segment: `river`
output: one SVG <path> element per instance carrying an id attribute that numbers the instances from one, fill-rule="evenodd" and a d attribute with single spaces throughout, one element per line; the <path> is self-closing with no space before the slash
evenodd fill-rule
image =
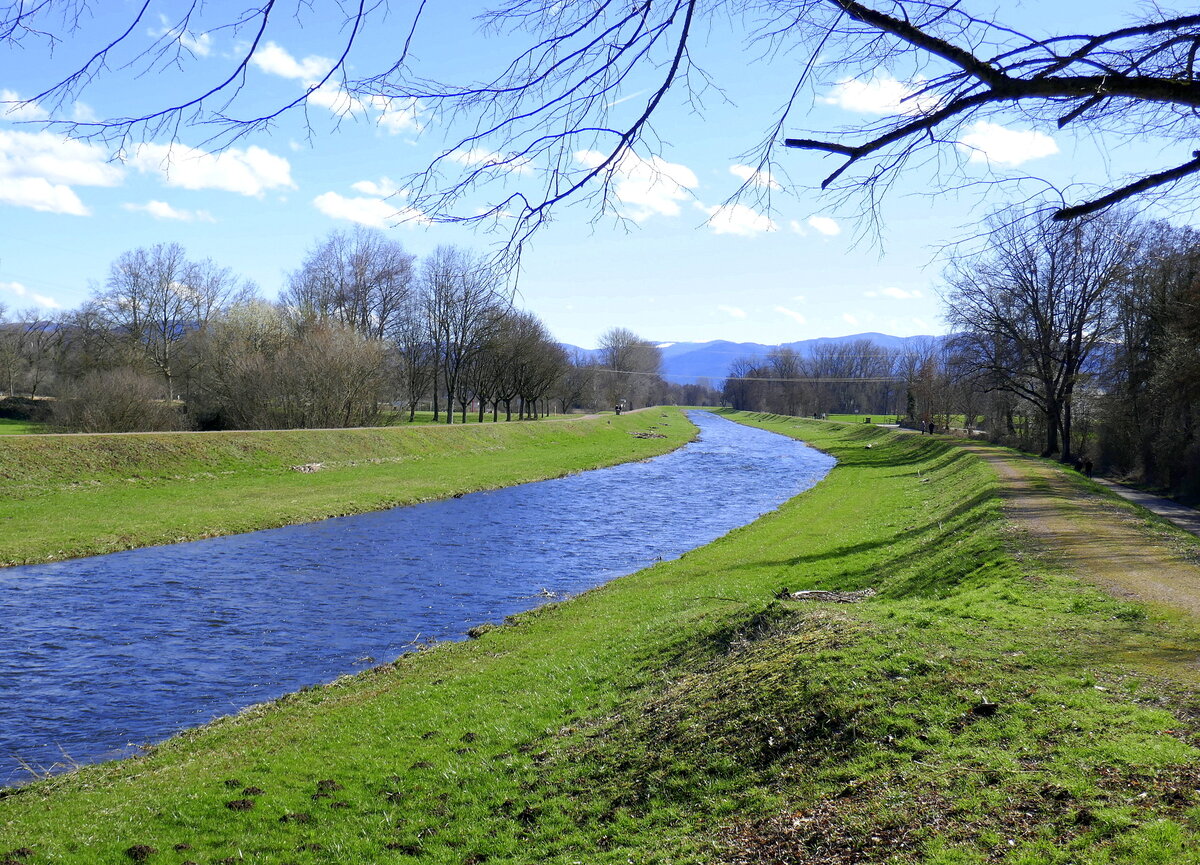
<path id="1" fill-rule="evenodd" d="M 580 592 L 710 542 L 817 483 L 833 467 L 834 459 L 787 437 L 727 421 L 706 411 L 689 413 L 702 432 L 697 440 L 663 457 L 448 500 L 276 529 L 54 563 L 0 569 L 0 786 L 28 781 L 30 770 L 49 771 L 134 753 L 140 744 L 160 740 L 182 729 L 397 656 L 425 641 L 462 638 L 469 627 Z"/>

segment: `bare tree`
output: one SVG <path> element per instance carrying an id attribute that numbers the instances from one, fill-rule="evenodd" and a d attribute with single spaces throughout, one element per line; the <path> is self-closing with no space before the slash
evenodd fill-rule
<path id="1" fill-rule="evenodd" d="M 182 246 L 172 243 L 125 252 L 111 267 L 105 289 L 94 294 L 90 308 L 112 340 L 136 347 L 165 382 L 165 396 L 173 399 L 176 393 L 176 379 L 191 368 L 180 357 L 180 346 L 190 333 L 204 329 L 215 313 L 238 296 L 252 294 L 252 286 L 239 284 L 229 269 L 217 267 L 211 260 L 189 261 Z"/>
<path id="2" fill-rule="evenodd" d="M 661 381 L 662 353 L 658 347 L 625 328 L 618 327 L 608 330 L 599 339 L 599 354 L 600 368 L 606 371 L 605 378 L 601 383 L 610 406 L 622 403 L 628 408 L 650 404 L 650 394 L 656 382 Z"/>
<path id="3" fill-rule="evenodd" d="M 413 422 L 419 401 L 431 393 L 437 382 L 437 356 L 431 327 L 426 318 L 428 309 L 421 295 L 413 295 L 405 304 L 392 332 L 392 338 L 398 354 L 397 375 L 401 396 L 408 408 L 408 421 Z"/>
<path id="4" fill-rule="evenodd" d="M 303 317 L 333 321 L 348 326 L 365 335 L 380 339 L 392 336 L 403 315 L 412 290 L 414 278 L 413 256 L 407 253 L 399 242 L 387 238 L 380 231 L 359 226 L 351 233 L 335 231 L 313 248 L 300 268 L 290 275 L 288 287 L 281 298 Z"/>
<path id="5" fill-rule="evenodd" d="M 1013 392 L 1036 406 L 1045 421 L 1044 457 L 1062 451 L 1062 459 L 1071 458 L 1071 412 L 1073 393 L 1096 349 L 1112 336 L 1116 303 L 1140 248 L 1137 230 L 1128 214 L 1113 212 L 1059 226 L 1036 214 L 1017 220 L 1008 215 L 993 220 L 989 248 L 984 254 L 956 262 L 948 274 L 947 319 L 957 332 L 953 344 L 962 364 L 974 369 L 986 386 Z"/>
<path id="6" fill-rule="evenodd" d="M 422 293 L 429 340 L 436 356 L 447 407 L 446 423 L 453 423 L 452 405 L 461 383 L 460 379 L 469 364 L 483 349 L 498 323 L 495 311 L 507 305 L 507 299 L 501 291 L 502 275 L 485 260 L 454 247 L 442 246 L 422 262 Z"/>
<path id="7" fill-rule="evenodd" d="M 124 20 L 92 15 L 88 0 L 44 0 L 0 10 L 0 46 L 14 52 L 55 51 L 52 76 L 25 100 L 51 112 L 50 124 L 76 135 L 107 136 L 117 144 L 200 129 L 205 139 L 227 141 L 272 125 L 288 110 L 300 110 L 317 95 L 344 100 L 367 114 L 420 104 L 458 121 L 444 150 L 417 178 L 409 208 L 437 220 L 484 221 L 506 216 L 516 245 L 544 223 L 555 206 L 568 199 L 588 196 L 601 211 L 612 203 L 613 183 L 634 166 L 654 167 L 661 140 L 653 122 L 671 105 L 702 106 L 706 91 L 717 88 L 702 66 L 712 31 L 743 28 L 747 63 L 798 52 L 797 72 L 779 82 L 780 112 L 761 121 L 761 143 L 747 142 L 758 170 L 777 167 L 779 144 L 840 156 L 842 162 L 820 185 L 879 194 L 922 153 L 965 158 L 956 146 L 965 123 L 1010 112 L 1054 128 L 1072 125 L 1111 139 L 1154 135 L 1183 142 L 1187 157 L 1168 166 L 1147 166 L 1130 177 L 1098 177 L 1094 194 L 1075 202 L 1059 201 L 1058 218 L 1080 216 L 1136 195 L 1194 188 L 1200 157 L 1193 149 L 1200 96 L 1195 59 L 1200 46 L 1200 16 L 1147 6 L 1142 17 L 1109 32 L 1037 35 L 1018 21 L 1004 20 L 983 0 L 668 0 L 661 2 L 506 0 L 480 14 L 484 39 L 510 39 L 514 46 L 490 77 L 465 83 L 432 83 L 412 61 L 427 3 L 420 2 L 406 22 L 384 24 L 389 4 L 267 1 L 234 11 L 224 4 L 184 4 L 149 45 L 137 42 L 154 13 L 149 2 L 132 6 Z M 889 116 L 844 132 L 783 139 L 804 90 L 889 68 L 908 71 L 905 97 Z M 280 29 L 300 22 L 328 32 L 329 61 L 297 97 L 266 109 L 245 81 L 255 59 Z M 134 86 L 118 117 L 93 121 L 71 118 L 73 105 L 97 76 L 172 73 L 182 73 L 173 101 L 141 104 Z M 191 76 L 197 33 L 232 32 L 234 49 L 221 76 Z M 357 51 L 382 33 L 396 45 L 381 67 L 359 67 Z M 460 213 L 465 193 L 496 183 L 491 208 Z M 510 183 L 519 172 L 528 181 L 515 192 Z"/>

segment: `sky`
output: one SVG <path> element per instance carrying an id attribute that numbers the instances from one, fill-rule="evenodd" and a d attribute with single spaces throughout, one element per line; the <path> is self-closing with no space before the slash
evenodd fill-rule
<path id="1" fill-rule="evenodd" d="M 538 314 L 560 341 L 591 348 L 606 329 L 624 327 L 657 342 L 727 340 L 770 344 L 875 331 L 901 336 L 943 333 L 939 293 L 947 245 L 974 234 L 985 214 L 1047 181 L 1060 188 L 1148 164 L 1156 170 L 1188 159 L 1187 143 L 1132 140 L 1115 147 L 1077 132 L 1048 130 L 1017 114 L 972 124 L 941 151 L 940 163 L 916 167 L 897 178 L 874 222 L 812 191 L 835 162 L 810 154 L 781 149 L 769 174 L 757 173 L 746 153 L 765 135 L 806 57 L 798 51 L 763 57 L 737 22 L 718 22 L 697 34 L 692 55 L 722 90 L 705 93 L 703 112 L 681 98 L 667 99 L 655 124 L 662 146 L 621 163 L 608 215 L 581 203 L 560 210 L 523 254 L 516 303 Z M 58 105 L 13 106 L 69 73 L 74 62 L 129 25 L 142 0 L 108 0 L 51 54 L 35 41 L 0 51 L 0 149 L 0 302 L 14 310 L 74 308 L 103 285 L 111 263 L 125 251 L 162 242 L 180 242 L 192 258 L 208 258 L 257 284 L 264 297 L 274 298 L 309 250 L 331 232 L 363 225 L 381 230 L 419 257 L 446 243 L 489 252 L 502 237 L 459 225 L 432 224 L 410 205 L 404 179 L 459 140 L 464 128 L 434 105 L 401 100 L 350 101 L 331 84 L 317 90 L 307 107 L 221 149 L 206 141 L 212 129 L 162 130 L 113 146 L 99 140 L 70 140 L 44 122 L 52 116 L 78 120 L 125 115 L 193 93 L 228 75 L 249 34 L 215 26 L 217 18 L 171 29 L 182 5 L 159 1 L 91 85 Z M 329 68 L 343 34 L 327 0 L 282 18 L 258 44 L 233 113 L 270 110 L 298 97 Z M 511 57 L 519 42 L 479 32 L 475 2 L 432 5 L 413 38 L 412 59 L 431 75 L 483 76 Z M 911 70 L 878 68 L 823 83 L 802 95 L 783 133 L 794 135 L 873 122 L 913 88 Z M 1048 32 L 1104 28 L 1125 22 L 1112 4 L 1057 2 L 1004 4 L 1001 20 Z M 349 55 L 352 73 L 387 68 L 408 35 L 410 3 L 397 0 Z M 122 67 L 140 50 L 167 43 L 188 49 L 181 64 Z M 479 165 L 485 149 L 457 148 L 450 165 Z M 529 183 L 538 166 L 514 165 L 507 183 Z M 729 202 L 742 184 L 769 197 Z M 597 157 L 582 146 L 572 154 L 577 171 Z M 635 108 L 646 94 L 631 81 L 627 104 Z M 948 165 L 957 170 L 956 191 L 942 190 Z M 482 191 L 462 203 L 468 210 L 489 203 Z M 1040 179 L 1031 183 L 991 183 L 1027 174 Z M 1194 214 L 1172 214 L 1186 224 Z"/>

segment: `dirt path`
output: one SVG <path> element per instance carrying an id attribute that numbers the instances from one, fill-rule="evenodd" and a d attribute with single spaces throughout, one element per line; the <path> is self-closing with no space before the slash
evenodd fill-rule
<path id="1" fill-rule="evenodd" d="M 1003 482 L 1006 513 L 1039 551 L 1047 554 L 1084 580 L 1090 581 L 1117 596 L 1164 606 L 1200 619 L 1200 543 L 1184 537 L 1107 497 L 1088 490 L 1071 474 L 1045 462 L 983 444 L 966 442 L 962 445 L 994 465 Z"/>

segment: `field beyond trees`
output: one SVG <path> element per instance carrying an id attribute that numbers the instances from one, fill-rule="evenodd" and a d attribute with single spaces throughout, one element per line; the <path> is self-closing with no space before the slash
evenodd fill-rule
<path id="1" fill-rule="evenodd" d="M 440 645 L 188 732 L 128 761 L 89 767 L 0 795 L 0 852 L 29 863 L 211 862 L 330 863 L 392 862 L 955 863 L 1183 863 L 1200 861 L 1199 704 L 1190 690 L 1122 666 L 1129 646 L 1194 644 L 1194 631 L 1141 606 L 1113 599 L 1019 548 L 1000 510 L 994 471 L 949 441 L 889 432 L 870 426 L 741 414 L 738 419 L 807 440 L 840 459 L 827 480 L 754 523 L 704 547 L 561 603 L 520 615 L 468 642 Z M 783 589 L 875 590 L 878 594 L 857 604 L 805 603 L 776 596 Z"/>

